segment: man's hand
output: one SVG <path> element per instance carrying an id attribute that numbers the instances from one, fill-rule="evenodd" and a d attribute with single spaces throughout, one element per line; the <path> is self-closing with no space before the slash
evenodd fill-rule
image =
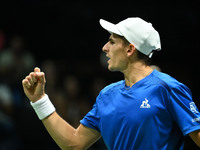
<path id="1" fill-rule="evenodd" d="M 34 72 L 32 72 L 27 76 L 26 77 L 22 82 L 23 88 L 26 95 L 29 99 L 31 102 L 35 102 L 40 99 L 44 96 L 45 96 L 45 92 L 44 89 L 46 81 L 45 78 L 45 74 L 42 72 L 40 72 L 40 68 L 36 67 L 34 70 Z"/>

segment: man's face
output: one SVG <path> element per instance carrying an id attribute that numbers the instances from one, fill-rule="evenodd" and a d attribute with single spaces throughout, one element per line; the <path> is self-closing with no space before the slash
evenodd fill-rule
<path id="1" fill-rule="evenodd" d="M 109 58 L 108 63 L 108 69 L 111 71 L 121 71 L 121 72 L 125 69 L 126 69 L 128 63 L 127 56 L 127 51 L 128 45 L 126 45 L 124 44 L 124 40 L 119 36 L 115 34 L 111 34 L 110 38 L 109 36 L 109 41 L 104 45 L 102 49 L 106 54 L 106 56 Z"/>

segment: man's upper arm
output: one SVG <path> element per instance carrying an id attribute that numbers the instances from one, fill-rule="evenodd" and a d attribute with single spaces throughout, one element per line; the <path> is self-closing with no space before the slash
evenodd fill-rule
<path id="1" fill-rule="evenodd" d="M 87 149 L 88 148 L 98 140 L 101 136 L 101 135 L 98 131 L 87 127 L 82 124 L 80 124 L 78 128 L 77 127 L 75 135 L 78 136 L 81 148 L 83 149 Z"/>

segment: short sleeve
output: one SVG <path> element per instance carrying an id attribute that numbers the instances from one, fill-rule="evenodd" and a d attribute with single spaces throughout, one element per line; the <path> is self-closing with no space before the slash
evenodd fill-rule
<path id="1" fill-rule="evenodd" d="M 97 99 L 94 105 L 93 104 L 93 108 L 86 114 L 82 120 L 80 120 L 80 123 L 87 127 L 94 129 L 100 132 L 99 126 L 99 122 L 100 120 L 98 110 L 97 103 L 99 99 L 100 95 L 97 97 Z"/>
<path id="2" fill-rule="evenodd" d="M 170 91 L 169 102 L 169 109 L 176 122 L 184 135 L 186 135 L 193 131 L 200 129 L 200 114 L 197 107 L 196 106 L 192 99 L 192 95 L 190 90 L 184 85 L 182 84 L 175 88 L 174 88 Z"/>

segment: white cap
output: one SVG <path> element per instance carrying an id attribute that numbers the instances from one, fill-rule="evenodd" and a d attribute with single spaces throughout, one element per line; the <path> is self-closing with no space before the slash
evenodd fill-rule
<path id="1" fill-rule="evenodd" d="M 152 51 L 155 50 L 161 50 L 161 45 L 159 33 L 153 28 L 152 24 L 147 22 L 140 18 L 136 17 L 131 17 L 133 18 L 128 18 L 116 24 L 111 23 L 102 19 L 100 19 L 100 25 L 109 32 L 112 33 L 114 33 L 121 36 L 124 36 L 127 41 L 128 41 L 135 46 L 137 50 L 146 55 L 150 57 L 152 56 Z"/>

